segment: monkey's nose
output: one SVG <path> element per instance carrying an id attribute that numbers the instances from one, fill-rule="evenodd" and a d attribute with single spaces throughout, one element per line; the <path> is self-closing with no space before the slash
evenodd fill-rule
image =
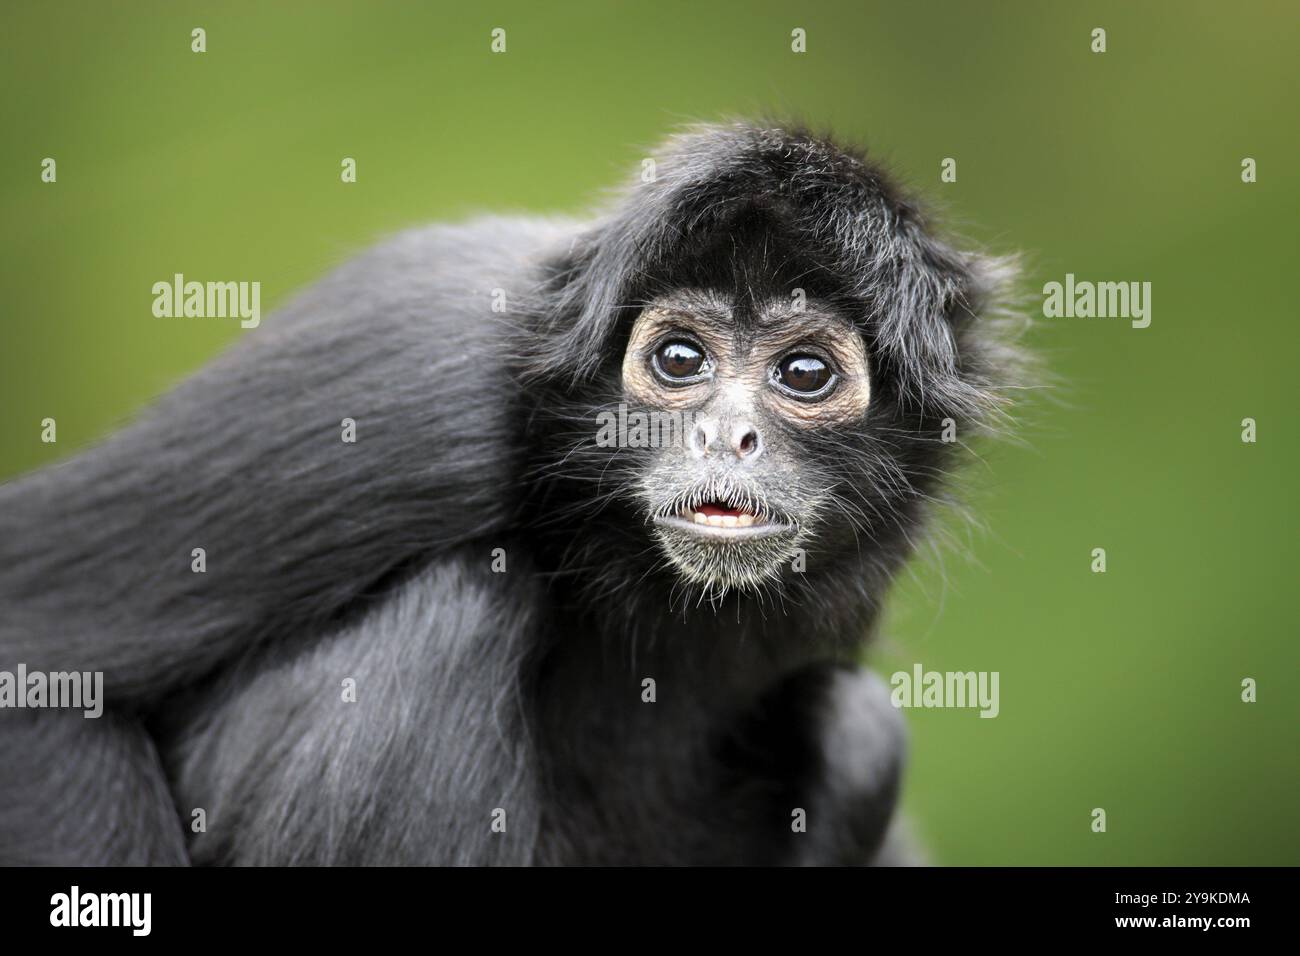
<path id="1" fill-rule="evenodd" d="M 751 460 L 758 457 L 762 450 L 762 440 L 758 429 L 749 423 L 741 423 L 731 426 L 727 438 L 726 449 L 722 448 L 721 434 L 722 429 L 713 418 L 697 422 L 689 435 L 689 448 L 693 455 L 698 458 L 728 450 L 742 461 Z"/>

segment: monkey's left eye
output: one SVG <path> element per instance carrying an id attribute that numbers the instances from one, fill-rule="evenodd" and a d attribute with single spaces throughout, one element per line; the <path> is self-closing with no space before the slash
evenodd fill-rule
<path id="1" fill-rule="evenodd" d="M 653 362 L 656 370 L 663 376 L 671 380 L 685 380 L 696 377 L 705 369 L 706 361 L 704 353 L 692 343 L 684 340 L 671 340 L 660 346 L 653 355 Z"/>
<path id="2" fill-rule="evenodd" d="M 819 396 L 827 392 L 835 380 L 835 376 L 828 364 L 816 356 L 805 354 L 793 354 L 782 359 L 773 370 L 773 377 L 776 383 L 787 391 L 804 398 Z"/>

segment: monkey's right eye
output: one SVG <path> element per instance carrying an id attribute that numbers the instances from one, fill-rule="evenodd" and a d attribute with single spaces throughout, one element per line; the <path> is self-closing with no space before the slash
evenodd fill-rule
<path id="1" fill-rule="evenodd" d="M 654 353 L 653 364 L 656 371 L 664 378 L 674 381 L 688 380 L 698 376 L 706 367 L 706 357 L 698 347 L 688 341 L 675 339 L 664 343 Z"/>

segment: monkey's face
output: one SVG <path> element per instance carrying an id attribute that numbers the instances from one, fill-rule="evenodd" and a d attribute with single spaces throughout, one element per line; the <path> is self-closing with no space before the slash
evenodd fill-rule
<path id="1" fill-rule="evenodd" d="M 811 300 L 802 309 L 778 299 L 738 307 L 725 296 L 702 292 L 681 292 L 654 300 L 643 309 L 632 330 L 621 369 L 624 394 L 646 428 L 649 448 L 637 490 L 658 546 L 681 577 L 713 594 L 730 588 L 752 590 L 779 578 L 809 544 L 854 540 L 837 522 L 853 522 L 845 507 L 854 507 L 834 458 L 839 441 L 861 427 L 871 398 L 868 356 L 862 337 L 848 320 L 823 303 Z"/>

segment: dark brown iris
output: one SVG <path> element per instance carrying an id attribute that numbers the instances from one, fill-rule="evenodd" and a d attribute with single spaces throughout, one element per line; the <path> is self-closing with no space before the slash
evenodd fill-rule
<path id="1" fill-rule="evenodd" d="M 807 394 L 815 393 L 824 389 L 831 380 L 832 374 L 825 362 L 813 356 L 796 354 L 786 357 L 777 366 L 777 380 L 791 391 Z"/>
<path id="2" fill-rule="evenodd" d="M 700 350 L 689 342 L 675 340 L 666 343 L 659 348 L 655 355 L 655 361 L 659 370 L 669 378 L 684 379 L 698 375 L 704 365 L 705 357 Z"/>

